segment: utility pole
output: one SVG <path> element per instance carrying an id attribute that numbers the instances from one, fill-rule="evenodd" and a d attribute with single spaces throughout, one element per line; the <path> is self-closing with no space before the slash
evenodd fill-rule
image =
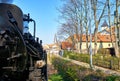
<path id="1" fill-rule="evenodd" d="M 90 68 L 93 69 L 92 56 L 93 55 L 92 52 L 92 38 L 91 25 L 91 16 L 92 18 L 91 13 L 91 0 L 89 0 L 89 25 L 90 37 L 90 47 L 89 51 L 90 55 Z"/>

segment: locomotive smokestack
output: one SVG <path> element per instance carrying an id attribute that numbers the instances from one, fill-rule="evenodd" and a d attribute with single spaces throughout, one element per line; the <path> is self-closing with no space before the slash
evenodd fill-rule
<path id="1" fill-rule="evenodd" d="M 14 1 L 12 0 L 0 0 L 0 3 L 6 3 L 10 4 Z"/>

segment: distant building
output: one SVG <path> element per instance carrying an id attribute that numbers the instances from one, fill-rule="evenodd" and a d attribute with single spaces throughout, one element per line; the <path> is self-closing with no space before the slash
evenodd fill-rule
<path id="1" fill-rule="evenodd" d="M 71 50 L 72 48 L 72 43 L 64 41 L 64 42 L 61 43 L 61 49 L 66 50 Z"/>
<path id="2" fill-rule="evenodd" d="M 49 53 L 54 54 L 58 54 L 60 49 L 60 46 L 57 44 L 47 44 L 43 46 L 44 50 L 48 51 L 46 52 Z"/>
<path id="3" fill-rule="evenodd" d="M 108 29 L 108 25 L 105 19 L 102 25 L 101 24 L 101 29 L 104 30 Z"/>
<path id="4" fill-rule="evenodd" d="M 112 36 L 110 36 L 110 28 L 109 28 L 107 23 L 105 20 L 101 26 L 102 30 L 98 32 L 97 37 L 97 49 L 104 48 L 113 48 L 111 41 L 112 39 L 115 43 L 115 27 L 112 26 Z M 86 36 L 84 33 L 82 36 L 82 46 L 81 46 L 83 51 L 86 52 L 87 52 L 86 49 L 87 49 L 86 46 L 86 40 L 87 42 Z M 78 42 L 75 43 L 75 49 L 78 50 L 80 49 L 80 35 L 78 35 L 74 34 L 74 39 L 78 41 Z M 94 49 L 94 44 L 95 40 L 94 39 L 94 35 L 92 35 L 92 48 L 94 51 L 95 47 Z M 72 45 L 72 42 L 69 36 L 66 41 L 67 42 L 71 43 Z M 90 34 L 88 37 L 88 45 L 90 45 Z"/>

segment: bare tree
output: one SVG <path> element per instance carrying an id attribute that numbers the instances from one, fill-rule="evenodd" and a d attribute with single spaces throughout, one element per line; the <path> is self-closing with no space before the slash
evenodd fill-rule
<path id="1" fill-rule="evenodd" d="M 84 6 L 83 7 L 84 3 L 83 5 L 84 0 L 71 0 L 75 7 L 76 13 L 75 11 L 76 15 L 76 20 L 78 24 L 78 30 L 76 30 L 80 32 L 77 33 L 77 38 L 79 38 L 79 41 L 78 40 L 77 43 L 79 42 L 79 47 L 80 49 L 79 50 L 81 54 L 82 52 L 82 40 L 83 32 L 83 28 L 84 14 L 84 10 L 83 12 Z"/>
<path id="2" fill-rule="evenodd" d="M 83 49 L 81 48 L 82 44 L 82 17 L 83 11 L 81 14 L 82 2 L 81 0 L 66 0 L 66 4 L 63 6 L 64 7 L 59 10 L 62 15 L 61 17 L 64 18 L 65 21 L 71 21 L 72 25 L 70 26 L 73 26 L 74 34 L 73 36 L 76 35 L 76 38 L 74 40 L 75 43 L 78 43 L 79 42 L 79 38 L 80 36 L 80 41 L 81 41 L 80 44 L 80 49 Z M 80 34 L 81 36 L 78 35 Z M 81 50 L 80 52 L 82 52 Z"/>
<path id="3" fill-rule="evenodd" d="M 75 31 L 71 21 L 70 21 L 66 23 L 64 23 L 62 24 L 58 31 L 58 35 L 61 36 L 66 39 L 67 38 L 69 37 L 69 40 L 68 41 L 72 42 L 72 49 L 74 49 L 75 42 L 75 38 L 74 37 Z"/>
<path id="4" fill-rule="evenodd" d="M 113 36 L 111 24 L 111 11 L 110 4 L 110 0 L 107 0 L 108 8 L 108 19 L 110 31 L 110 35 L 113 48 L 114 47 L 113 40 L 112 36 L 113 38 Z"/>
<path id="5" fill-rule="evenodd" d="M 65 3 L 62 8 L 59 9 L 59 11 L 61 14 L 61 18 L 65 19 L 64 20 L 64 21 L 61 26 L 60 30 L 57 31 L 61 32 L 63 33 L 60 33 L 66 35 L 63 32 L 70 33 L 68 34 L 67 35 L 67 36 L 72 38 L 73 44 L 80 42 L 79 43 L 80 53 L 82 53 L 82 41 L 83 31 L 85 31 L 86 35 L 86 44 L 87 52 L 89 52 L 88 39 L 89 34 L 88 17 L 89 14 L 88 11 L 89 13 L 88 8 L 88 1 L 86 0 L 65 0 Z M 97 51 L 97 37 L 98 29 L 100 22 L 104 15 L 104 13 L 108 3 L 108 0 L 90 0 L 91 2 L 93 14 L 94 26 L 95 26 L 94 33 L 94 39 L 95 41 L 94 46 L 95 50 L 94 52 L 96 55 Z M 74 31 L 71 35 L 70 32 L 67 31 L 72 31 L 70 30 Z M 74 37 L 74 33 L 76 35 L 77 41 Z M 102 7 L 101 5 L 102 3 Z M 109 12 L 108 13 L 109 15 Z"/>
<path id="6" fill-rule="evenodd" d="M 94 48 L 94 54 L 98 53 L 97 52 L 97 39 L 98 27 L 101 20 L 104 14 L 106 6 L 107 6 L 107 1 L 105 2 L 102 10 L 101 11 L 100 17 L 97 13 L 98 8 L 97 10 L 97 8 L 99 3 L 101 3 L 97 0 L 91 0 L 91 3 L 93 12 L 95 25 L 94 34 L 94 41 L 95 39 Z M 103 2 L 104 1 L 100 2 L 103 3 Z M 99 11 L 99 13 L 100 13 L 100 12 Z"/>
<path id="7" fill-rule="evenodd" d="M 86 44 L 87 52 L 89 55 L 89 51 L 88 40 L 88 4 L 87 6 L 88 2 L 87 0 L 84 0 L 84 10 L 85 14 L 84 19 L 84 24 L 86 36 Z"/>
<path id="8" fill-rule="evenodd" d="M 118 24 L 119 20 L 118 22 L 119 18 L 118 11 L 119 3 L 118 5 L 118 0 L 116 0 L 116 7 L 115 14 L 116 12 L 114 20 L 115 20 L 115 21 L 114 25 L 115 23 L 115 32 L 116 30 L 115 35 L 116 39 L 115 44 L 115 53 L 117 57 L 120 57 L 119 52 L 120 52 L 119 49 L 118 43 L 120 43 L 120 28 Z"/>

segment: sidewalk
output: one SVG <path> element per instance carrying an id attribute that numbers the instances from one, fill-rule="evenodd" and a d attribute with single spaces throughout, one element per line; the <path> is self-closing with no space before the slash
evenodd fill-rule
<path id="1" fill-rule="evenodd" d="M 93 68 L 94 66 L 93 70 L 100 70 L 107 74 L 110 74 L 120 76 L 120 72 L 119 72 L 109 69 L 97 66 L 94 65 Z M 83 66 L 87 68 L 90 68 L 90 65 L 87 63 L 81 62 L 74 60 L 66 58 L 65 58 L 58 56 L 62 59 L 67 60 L 78 65 Z"/>

